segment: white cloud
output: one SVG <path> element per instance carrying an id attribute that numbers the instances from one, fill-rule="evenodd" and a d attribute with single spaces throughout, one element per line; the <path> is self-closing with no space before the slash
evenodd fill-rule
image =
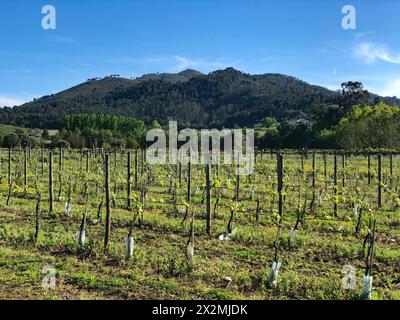
<path id="1" fill-rule="evenodd" d="M 178 71 L 190 68 L 208 69 L 211 68 L 215 69 L 216 68 L 223 68 L 228 66 L 220 59 L 220 58 L 213 61 L 206 61 L 199 59 L 193 59 L 181 56 L 175 56 L 175 60 L 176 59 L 178 63 L 174 68 Z"/>
<path id="2" fill-rule="evenodd" d="M 370 42 L 362 42 L 357 45 L 354 49 L 354 55 L 358 58 L 362 59 L 366 64 L 371 64 L 377 61 L 377 60 L 381 60 L 387 62 L 396 64 L 400 64 L 400 55 L 395 55 L 391 54 L 389 49 L 383 45 Z"/>
<path id="3" fill-rule="evenodd" d="M 27 102 L 26 100 L 19 99 L 7 97 L 5 96 L 0 96 L 0 107 L 7 106 L 9 107 L 21 105 Z"/>
<path id="4" fill-rule="evenodd" d="M 364 84 L 364 88 L 370 92 L 377 94 L 381 96 L 386 97 L 386 96 L 391 97 L 395 96 L 400 98 L 400 78 L 392 78 L 388 77 L 384 79 L 381 78 L 377 79 L 373 79 L 369 81 L 362 81 Z M 349 79 L 359 79 L 356 77 L 349 77 L 341 79 L 341 81 L 337 78 L 338 83 L 328 82 L 320 82 L 319 85 L 333 91 L 341 90 L 341 83 L 346 81 Z"/>
<path id="5" fill-rule="evenodd" d="M 393 97 L 391 96 L 396 96 L 400 98 L 400 78 L 396 79 L 393 79 L 385 83 L 383 86 L 379 87 L 370 88 L 370 91 L 377 93 L 382 96 L 388 96 Z"/>
<path id="6" fill-rule="evenodd" d="M 231 66 L 235 64 L 234 62 L 229 63 L 225 62 L 223 58 L 218 58 L 214 60 L 208 60 L 193 58 L 186 57 L 181 55 L 167 55 L 163 56 L 158 56 L 135 58 L 119 58 L 107 59 L 102 61 L 103 63 L 118 64 L 131 64 L 149 66 L 156 66 L 161 68 L 168 72 L 178 72 L 190 68 L 197 69 L 200 71 L 206 72 Z"/>

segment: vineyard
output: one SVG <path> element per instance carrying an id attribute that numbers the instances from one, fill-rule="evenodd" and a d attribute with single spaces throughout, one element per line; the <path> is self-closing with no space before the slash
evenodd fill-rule
<path id="1" fill-rule="evenodd" d="M 51 299 L 345 299 L 400 299 L 400 198 L 399 194 L 400 160 L 397 155 L 335 153 L 331 152 L 256 152 L 254 172 L 248 176 L 235 175 L 235 165 L 196 164 L 150 165 L 145 161 L 145 153 L 140 150 L 126 150 L 20 149 L 2 149 L 0 155 L 0 298 Z M 55 288 L 43 286 L 50 270 L 55 274 Z"/>

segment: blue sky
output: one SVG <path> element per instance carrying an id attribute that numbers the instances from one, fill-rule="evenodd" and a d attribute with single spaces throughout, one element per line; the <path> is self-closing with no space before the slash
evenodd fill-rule
<path id="1" fill-rule="evenodd" d="M 400 15 L 400 0 L 371 1 L 299 0 L 270 1 L 264 0 L 88 0 L 41 1 L 31 0 L 2 0 L 0 4 L 0 106 L 18 104 L 44 95 L 58 92 L 84 81 L 88 78 L 116 74 L 126 77 L 133 77 L 152 72 L 178 72 L 189 67 L 206 72 L 231 66 L 240 70 L 254 74 L 273 72 L 286 74 L 333 89 L 338 88 L 341 82 L 350 80 L 363 82 L 365 87 L 371 91 L 385 95 L 400 95 L 400 32 L 398 20 Z M 357 30 L 344 30 L 341 26 L 342 6 L 352 4 L 356 8 Z M 56 9 L 57 30 L 45 30 L 41 28 L 42 8 L 46 4 L 54 5 Z"/>

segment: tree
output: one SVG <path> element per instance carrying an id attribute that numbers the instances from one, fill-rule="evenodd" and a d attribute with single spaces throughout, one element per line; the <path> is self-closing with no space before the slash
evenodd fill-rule
<path id="1" fill-rule="evenodd" d="M 262 148 L 275 148 L 279 147 L 281 142 L 281 138 L 278 129 L 275 127 L 271 127 L 273 128 L 267 128 L 264 133 L 262 140 Z"/>
<path id="2" fill-rule="evenodd" d="M 318 132 L 316 137 L 315 140 L 315 147 L 320 148 L 327 149 L 331 149 L 336 147 L 335 131 L 331 129 L 324 129 L 319 132 Z"/>
<path id="3" fill-rule="evenodd" d="M 42 138 L 46 140 L 50 140 L 50 136 L 48 130 L 45 128 L 44 127 L 42 134 Z"/>
<path id="4" fill-rule="evenodd" d="M 25 133 L 20 136 L 20 143 L 22 147 L 30 147 L 34 146 L 35 142 L 36 142 L 34 138 L 35 137 L 33 137 Z"/>
<path id="5" fill-rule="evenodd" d="M 263 121 L 263 126 L 265 126 L 267 128 L 276 127 L 278 124 L 278 120 L 277 122 L 276 118 L 272 117 L 265 117 Z"/>
<path id="6" fill-rule="evenodd" d="M 26 134 L 24 130 L 20 128 L 17 128 L 15 131 L 16 134 L 20 137 Z"/>
<path id="7" fill-rule="evenodd" d="M 389 106 L 383 103 L 373 106 L 355 106 L 352 112 L 342 119 L 336 129 L 336 138 L 339 146 L 346 149 L 365 148 L 392 148 L 400 149 L 400 128 L 398 124 L 400 123 L 400 109 L 396 106 Z"/>
<path id="8" fill-rule="evenodd" d="M 64 140 L 58 140 L 53 143 L 53 146 L 57 148 L 68 148 L 70 147 L 70 143 Z"/>
<path id="9" fill-rule="evenodd" d="M 152 128 L 150 129 L 160 129 L 161 127 L 161 126 L 157 120 L 153 120 L 150 127 Z"/>
<path id="10" fill-rule="evenodd" d="M 352 110 L 353 106 L 357 105 L 361 105 L 365 104 L 367 100 L 370 96 L 369 92 L 363 88 L 363 83 L 359 82 L 348 81 L 341 84 L 342 90 L 342 95 L 340 98 L 341 116 L 343 116 Z"/>
<path id="11" fill-rule="evenodd" d="M 9 148 L 12 148 L 20 144 L 20 140 L 19 136 L 15 133 L 11 133 L 11 134 L 6 135 L 3 140 L 3 145 Z"/>
<path id="12" fill-rule="evenodd" d="M 332 104 L 319 104 L 314 106 L 311 110 L 310 115 L 311 113 L 311 119 L 313 123 L 313 129 L 319 131 L 324 129 L 328 129 L 337 124 L 340 120 L 340 109 L 338 105 Z"/>
<path id="13" fill-rule="evenodd" d="M 60 132 L 60 138 L 73 142 L 73 145 L 86 141 L 86 146 L 90 147 L 94 145 L 101 146 L 112 144 L 115 139 L 123 139 L 124 141 L 129 138 L 129 143 L 137 146 L 142 145 L 145 139 L 147 128 L 143 121 L 137 120 L 133 118 L 100 114 L 78 114 L 74 115 L 66 116 L 63 120 Z M 153 121 L 153 125 L 159 126 L 158 121 Z"/>
<path id="14" fill-rule="evenodd" d="M 126 143 L 127 142 L 123 139 L 117 138 L 118 139 L 113 139 L 111 142 L 111 146 L 114 147 L 120 147 L 125 145 Z"/>

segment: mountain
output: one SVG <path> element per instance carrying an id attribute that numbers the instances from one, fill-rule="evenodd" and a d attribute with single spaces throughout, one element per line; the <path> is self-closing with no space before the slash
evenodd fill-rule
<path id="1" fill-rule="evenodd" d="M 314 105 L 323 103 L 330 104 L 336 103 L 340 93 L 318 86 L 312 85 L 290 76 L 275 74 L 250 75 L 231 68 L 212 72 L 206 75 L 194 70 L 189 69 L 176 74 L 170 73 L 159 73 L 147 74 L 134 79 L 127 79 L 114 75 L 99 79 L 90 79 L 86 82 L 56 94 L 43 97 L 17 107 L 0 109 L 0 123 L 32 127 L 58 128 L 65 115 L 80 113 L 100 113 L 133 117 L 144 120 L 147 124 L 156 119 L 164 125 L 169 119 L 177 120 L 179 126 L 204 127 L 252 127 L 268 116 L 274 117 L 280 120 L 301 117 L 307 114 Z M 373 95 L 371 103 L 382 101 L 400 105 L 400 100 L 395 98 L 384 98 Z"/>
<path id="2" fill-rule="evenodd" d="M 187 81 L 193 77 L 203 75 L 202 73 L 195 70 L 189 69 L 188 69 L 176 74 L 172 73 L 152 73 L 143 75 L 142 77 L 136 78 L 136 81 L 139 82 L 149 80 L 157 80 L 174 83 L 179 82 L 183 82 Z"/>

